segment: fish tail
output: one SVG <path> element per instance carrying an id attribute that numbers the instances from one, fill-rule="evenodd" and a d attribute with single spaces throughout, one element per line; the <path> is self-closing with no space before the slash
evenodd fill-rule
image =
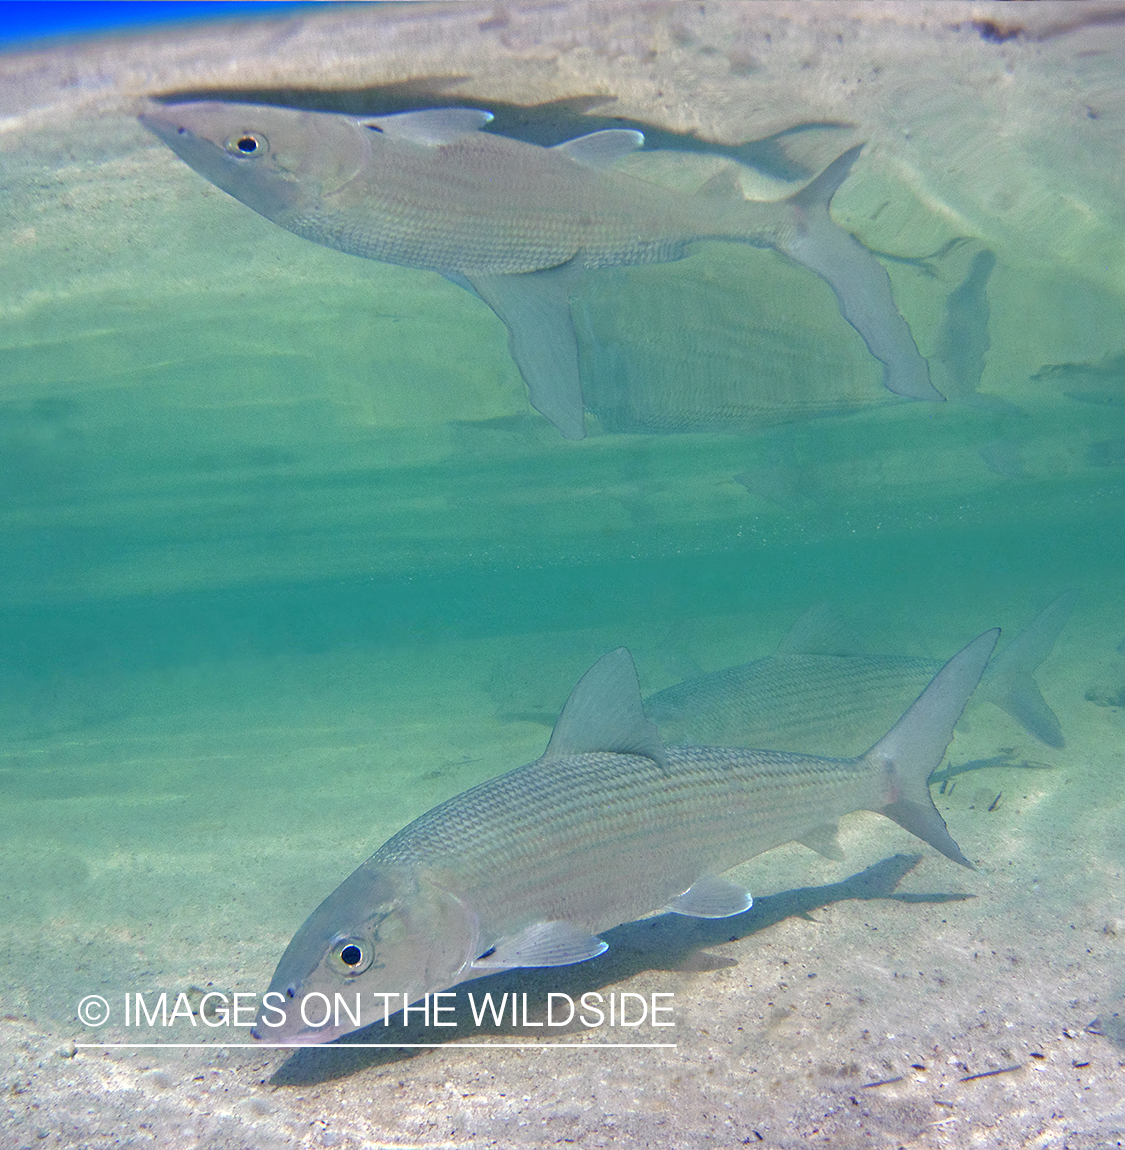
<path id="1" fill-rule="evenodd" d="M 919 351 L 909 328 L 894 302 L 889 275 L 870 250 L 832 220 L 828 205 L 862 150 L 862 143 L 843 153 L 805 187 L 782 203 L 790 214 L 786 226 L 780 229 L 772 245 L 825 280 L 835 293 L 842 314 L 863 339 L 872 355 L 884 365 L 884 384 L 891 392 L 917 400 L 942 401 L 944 397 L 931 383 L 928 364 Z"/>
<path id="2" fill-rule="evenodd" d="M 983 673 L 1000 634 L 997 628 L 979 636 L 948 661 L 893 728 L 860 759 L 878 772 L 878 795 L 866 808 L 885 815 L 957 863 L 973 869 L 950 834 L 930 795 L 927 781 L 944 756 L 955 725 Z"/>
<path id="3" fill-rule="evenodd" d="M 1077 598 L 1077 592 L 1069 589 L 1047 606 L 1028 628 L 1007 644 L 989 665 L 980 685 L 980 697 L 996 705 L 1011 715 L 1031 734 L 1047 745 L 1061 749 L 1065 743 L 1058 718 L 1043 697 L 1033 676 L 1034 672 L 1051 651 L 1058 636 L 1069 617 Z"/>

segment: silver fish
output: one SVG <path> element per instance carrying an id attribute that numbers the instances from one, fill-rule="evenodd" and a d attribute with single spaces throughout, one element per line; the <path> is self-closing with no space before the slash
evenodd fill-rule
<path id="1" fill-rule="evenodd" d="M 693 677 L 645 698 L 645 711 L 668 740 L 692 744 L 747 744 L 844 754 L 869 745 L 941 667 L 939 660 L 910 656 L 822 654 L 808 649 L 816 640 L 793 643 L 787 639 L 777 653 L 758 660 Z M 1078 593 L 1068 590 L 1051 602 L 1027 629 L 1012 639 L 987 667 L 973 701 L 988 701 L 1006 711 L 1040 741 L 1055 748 L 1066 745 L 1058 718 L 1043 697 L 1032 673 L 1051 651 L 1074 606 Z"/>
<path id="2" fill-rule="evenodd" d="M 867 754 L 844 760 L 759 750 L 666 747 L 644 715 L 633 657 L 622 647 L 601 658 L 574 687 L 541 759 L 471 788 L 428 811 L 387 841 L 316 909 L 292 939 L 279 962 L 252 1032 L 259 1039 L 294 1045 L 326 1042 L 360 1026 L 381 1022 L 403 1004 L 498 970 L 566 965 L 594 958 L 608 948 L 597 933 L 662 907 L 691 917 L 722 918 L 746 911 L 753 903 L 746 889 L 720 875 L 750 857 L 794 840 L 837 858 L 836 822 L 844 814 L 863 809 L 883 813 L 961 865 L 969 866 L 933 803 L 926 782 L 944 755 L 956 723 L 995 646 L 999 630 L 981 635 L 950 660 L 894 727 Z M 346 1003 L 349 1011 L 322 1011 L 325 1003 Z"/>
<path id="3" fill-rule="evenodd" d="M 817 273 L 833 287 L 844 315 L 884 365 L 887 389 L 909 398 L 941 401 L 905 321 L 895 307 L 888 275 L 869 250 L 831 220 L 827 205 L 859 154 L 859 146 L 843 154 L 798 194 L 776 203 L 745 200 L 733 164 L 691 197 L 609 169 L 645 140 L 637 130 L 609 129 L 546 148 L 479 131 L 493 117 L 487 112 L 461 108 L 419 111 L 368 119 L 250 105 L 198 102 L 157 107 L 138 118 L 195 170 L 260 214 L 307 239 L 354 255 L 441 273 L 487 302 L 509 329 L 511 353 L 528 386 L 531 403 L 569 438 L 583 438 L 585 427 L 578 349 L 570 309 L 570 294 L 582 269 L 681 259 L 696 240 L 723 239 L 774 248 Z"/>

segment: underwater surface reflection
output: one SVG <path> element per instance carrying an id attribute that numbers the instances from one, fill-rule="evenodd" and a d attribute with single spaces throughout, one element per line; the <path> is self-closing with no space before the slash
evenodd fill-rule
<path id="1" fill-rule="evenodd" d="M 100 1129 L 171 1146 L 587 1145 L 1104 1146 L 1125 1132 L 1122 1049 L 1125 439 L 1122 23 L 1116 10 L 1081 4 L 628 4 L 351 7 L 27 49 L 0 55 L 0 782 L 5 798 L 2 1046 L 13 1068 L 3 1144 L 92 1141 Z M 863 755 L 959 649 L 995 626 L 1001 643 L 928 786 L 966 870 L 896 778 L 898 751 L 879 759 L 880 792 L 827 800 L 843 768 L 758 777 L 750 812 L 764 828 L 721 879 L 681 861 L 719 848 L 715 817 L 681 825 L 676 857 L 653 849 L 656 805 L 694 800 L 668 747 L 706 743 L 826 756 Z M 282 995 L 302 982 L 278 962 L 296 934 L 352 988 L 410 901 L 347 900 L 361 924 L 301 923 L 382 843 L 450 798 L 533 762 L 519 842 L 502 786 L 470 820 L 385 857 L 428 893 L 440 928 L 387 993 L 420 996 L 328 1046 L 275 1051 L 249 1034 L 275 966 Z M 208 144 L 240 164 L 267 155 L 281 183 L 228 196 L 212 160 L 186 155 L 177 129 L 197 102 L 278 107 L 322 116 L 299 146 L 240 118 Z M 401 191 L 371 224 L 387 173 L 329 144 L 339 130 L 362 151 L 389 137 Z M 828 207 L 801 191 L 860 144 Z M 910 400 L 888 384 L 907 362 L 943 396 Z M 357 250 L 340 218 L 378 237 L 402 227 L 405 247 Z M 573 842 L 549 838 L 548 821 L 575 806 L 590 818 Z M 497 909 L 505 882 L 526 893 L 547 872 L 528 910 Z M 653 777 L 636 809 L 620 796 L 638 761 Z M 136 115 L 180 117 L 166 147 Z M 469 900 L 463 871 L 477 849 L 484 878 Z M 445 255 L 417 255 L 425 228 Z"/>

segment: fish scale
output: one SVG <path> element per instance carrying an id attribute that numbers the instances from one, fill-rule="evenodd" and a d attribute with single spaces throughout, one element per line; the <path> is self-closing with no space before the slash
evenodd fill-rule
<path id="1" fill-rule="evenodd" d="M 940 660 L 908 656 L 877 656 L 787 655 L 769 657 L 686 681 L 651 695 L 645 702 L 646 711 L 670 740 L 695 744 L 748 743 L 807 750 L 811 744 L 841 750 L 847 743 L 868 745 L 941 668 Z"/>
<path id="2" fill-rule="evenodd" d="M 941 401 L 907 324 L 895 306 L 889 276 L 873 254 L 829 216 L 829 203 L 860 153 L 859 145 L 845 152 L 796 195 L 773 203 L 746 200 L 734 166 L 714 175 L 695 196 L 612 170 L 615 161 L 644 143 L 641 133 L 611 128 L 548 149 L 480 131 L 492 116 L 472 109 L 432 109 L 362 120 L 344 116 L 251 105 L 196 102 L 151 108 L 140 121 L 201 174 L 260 214 L 307 239 L 349 254 L 441 273 L 485 302 L 508 328 L 511 354 L 528 387 L 530 402 L 568 438 L 584 438 L 586 409 L 571 302 L 579 274 L 588 269 L 679 260 L 696 241 L 716 239 L 773 248 L 816 273 L 834 289 L 841 311 L 883 367 L 887 390 L 915 399 Z"/>
<path id="3" fill-rule="evenodd" d="M 941 661 L 924 657 L 862 654 L 841 655 L 779 650 L 777 654 L 691 678 L 647 697 L 644 708 L 668 741 L 678 743 L 765 746 L 803 752 L 827 752 L 840 757 L 867 749 L 940 669 Z M 1057 717 L 1043 698 L 1033 675 L 1050 653 L 1077 600 L 1075 591 L 1065 591 L 1049 603 L 1025 630 L 1012 639 L 988 667 L 975 697 L 1003 708 L 1030 733 L 1050 747 L 1063 747 L 1064 739 Z"/>
<path id="4" fill-rule="evenodd" d="M 645 880 L 582 924 L 593 932 L 647 912 L 680 889 L 658 860 L 674 859 L 673 873 L 699 872 L 704 863 L 720 871 L 792 839 L 816 823 L 832 821 L 855 807 L 856 794 L 872 801 L 877 797 L 877 770 L 848 761 L 776 753 L 693 747 L 668 749 L 667 768 L 641 756 L 592 754 L 559 760 L 540 760 L 483 783 L 435 807 L 391 838 L 371 858 L 371 865 L 436 866 L 457 885 L 456 893 L 470 899 L 479 912 L 503 914 L 529 883 L 553 888 L 558 898 L 538 910 L 548 917 L 566 917 L 568 877 L 584 887 L 598 870 L 597 855 L 606 863 L 634 854 L 632 870 Z M 571 855 L 585 855 L 580 871 L 574 872 Z M 638 838 L 646 840 L 643 852 L 634 847 Z"/>
<path id="5" fill-rule="evenodd" d="M 740 213 L 697 207 L 697 202 L 627 176 L 591 170 L 542 148 L 533 179 L 506 179 L 498 187 L 496 172 L 527 172 L 518 160 L 526 146 L 491 135 L 435 150 L 374 137 L 370 167 L 345 186 L 324 197 L 314 213 L 292 215 L 284 225 L 310 239 L 355 254 L 397 264 L 465 274 L 516 274 L 562 265 L 579 254 L 590 267 L 657 262 L 681 258 L 692 239 L 757 237 L 763 246 L 778 237 L 782 212 L 770 213 L 768 205 L 754 205 Z M 381 161 L 383 150 L 393 154 Z"/>
<path id="6" fill-rule="evenodd" d="M 739 751 L 718 747 L 668 748 L 667 769 L 641 755 L 596 754 L 538 761 L 482 783 L 442 803 L 396 834 L 373 857 L 381 862 L 414 864 L 462 854 L 469 845 L 484 852 L 500 841 L 510 850 L 519 839 L 563 845 L 584 831 L 592 838 L 603 838 L 606 831 L 620 833 L 622 827 L 643 825 L 644 830 L 682 838 L 684 822 L 704 821 L 716 831 L 729 821 L 732 835 L 743 840 L 759 833 L 758 822 L 768 823 L 775 816 L 774 801 L 780 793 L 791 811 L 803 787 L 820 794 L 830 782 L 849 792 L 863 773 L 852 761 L 766 751 Z M 806 819 L 803 808 L 796 816 L 798 823 Z"/>
<path id="7" fill-rule="evenodd" d="M 955 861 L 969 866 L 933 804 L 925 782 L 941 760 L 958 718 L 997 641 L 996 630 L 982 635 L 946 664 L 894 727 L 868 753 L 850 760 L 724 747 L 666 747 L 643 711 L 635 665 L 624 647 L 608 653 L 585 674 L 570 695 L 543 757 L 444 801 L 395 834 L 316 908 L 287 946 L 264 998 L 252 1036 L 286 1044 L 322 1043 L 365 1024 L 384 1021 L 401 1004 L 505 968 L 565 965 L 594 958 L 607 948 L 596 932 L 662 908 L 703 918 L 729 918 L 752 905 L 747 891 L 720 873 L 783 842 L 800 841 L 836 858 L 835 820 L 859 808 L 884 813 Z M 330 1002 L 337 996 L 356 1005 L 356 1015 L 304 1017 L 305 1001 Z"/>

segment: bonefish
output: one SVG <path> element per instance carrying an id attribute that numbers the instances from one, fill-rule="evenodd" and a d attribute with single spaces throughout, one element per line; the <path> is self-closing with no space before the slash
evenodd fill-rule
<path id="1" fill-rule="evenodd" d="M 667 739 L 678 743 L 760 745 L 791 750 L 848 754 L 868 745 L 940 669 L 941 661 L 923 657 L 862 654 L 829 654 L 812 639 L 799 641 L 799 630 L 819 613 L 814 610 L 802 618 L 774 655 L 691 678 L 645 698 L 645 710 Z M 990 661 L 972 703 L 990 702 L 1009 713 L 1031 734 L 1052 748 L 1066 745 L 1059 720 L 1042 695 L 1033 674 L 1050 653 L 1077 600 L 1077 592 L 1066 591 L 1050 603 L 1024 632 L 1017 634 Z"/>
<path id="2" fill-rule="evenodd" d="M 950 660 L 890 731 L 864 755 L 845 760 L 771 751 L 705 747 L 666 747 L 643 712 L 636 670 L 625 647 L 604 655 L 573 688 L 542 758 L 475 786 L 429 810 L 392 837 L 320 904 L 291 940 L 278 965 L 251 1033 L 261 1040 L 297 1045 L 325 1042 L 362 1025 L 383 1021 L 394 1006 L 499 970 L 567 965 L 591 959 L 608 949 L 597 933 L 662 908 L 694 917 L 724 918 L 750 908 L 751 894 L 722 874 L 740 862 L 794 840 L 838 858 L 837 819 L 858 809 L 883 813 L 957 863 L 970 867 L 933 803 L 926 782 L 944 755 L 955 725 L 993 651 L 999 631 L 981 635 Z M 322 1012 L 339 995 L 358 1006 L 358 1015 Z"/>
<path id="3" fill-rule="evenodd" d="M 462 108 L 417 111 L 363 120 L 341 115 L 252 105 L 194 102 L 152 108 L 139 119 L 195 170 L 258 213 L 307 239 L 354 255 L 441 273 L 487 303 L 508 328 L 513 357 L 527 385 L 531 403 L 569 439 L 585 436 L 584 408 L 570 296 L 583 269 L 680 260 L 699 239 L 723 239 L 776 249 L 820 275 L 834 290 L 842 312 L 883 366 L 887 389 L 909 398 L 940 401 L 927 366 L 893 300 L 889 276 L 870 251 L 832 221 L 827 206 L 860 152 L 860 146 L 845 152 L 798 194 L 774 203 L 745 200 L 733 165 L 722 170 L 695 195 L 686 195 L 611 169 L 617 161 L 643 144 L 641 132 L 622 129 L 600 131 L 547 148 L 480 131 L 492 118 L 488 112 Z"/>

